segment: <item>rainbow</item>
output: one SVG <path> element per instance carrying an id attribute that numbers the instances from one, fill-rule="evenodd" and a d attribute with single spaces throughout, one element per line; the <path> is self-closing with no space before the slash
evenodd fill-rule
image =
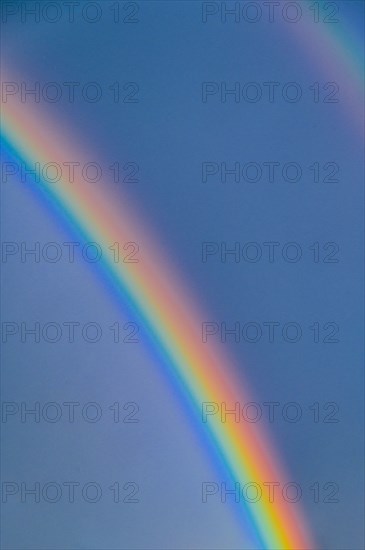
<path id="1" fill-rule="evenodd" d="M 131 310 L 142 324 L 159 358 L 159 363 L 173 386 L 178 388 L 187 409 L 193 414 L 207 443 L 214 449 L 217 459 L 230 481 L 263 483 L 275 481 L 283 485 L 288 481 L 268 436 L 262 427 L 246 423 L 200 423 L 202 402 L 229 403 L 252 401 L 248 389 L 237 379 L 231 359 L 213 344 L 202 344 L 200 336 L 200 321 L 205 318 L 196 306 L 196 302 L 158 245 L 158 241 L 129 204 L 113 193 L 111 186 L 90 185 L 78 177 L 72 184 L 65 178 L 55 184 L 42 179 L 36 186 L 37 193 L 46 199 L 75 233 L 87 242 L 93 241 L 99 243 L 105 252 L 114 243 L 143 242 L 143 261 L 139 263 L 115 263 L 112 256 L 103 254 L 103 269 L 120 302 Z M 37 162 L 44 165 L 50 162 L 61 164 L 71 161 L 88 162 L 89 156 L 79 144 L 73 143 L 60 123 L 34 105 L 31 110 L 13 95 L 2 103 L 2 136 L 5 147 L 31 169 Z M 355 36 L 336 25 L 314 24 L 307 13 L 305 20 L 296 25 L 284 24 L 289 34 L 296 43 L 302 46 L 307 60 L 316 63 L 324 76 L 331 80 L 336 76 L 341 82 L 349 84 L 349 91 L 343 102 L 354 129 L 359 131 L 363 106 L 363 79 Z M 275 550 L 313 550 L 315 545 L 300 509 L 278 496 L 272 504 L 266 497 L 253 504 L 244 502 L 240 505 L 245 529 L 250 531 L 254 544 L 259 548 Z M 3 70 L 3 82 L 18 81 Z"/>
<path id="2" fill-rule="evenodd" d="M 107 186 L 87 183 L 84 179 L 76 177 L 72 183 L 65 178 L 55 184 L 43 179 L 36 183 L 38 193 L 46 197 L 67 221 L 74 231 L 87 242 L 97 242 L 105 252 L 114 243 L 143 242 L 143 261 L 136 263 L 115 262 L 112 255 L 103 254 L 103 268 L 122 302 L 130 308 L 141 322 L 159 355 L 162 364 L 173 384 L 178 387 L 187 407 L 192 411 L 206 438 L 210 443 L 232 482 L 262 484 L 275 481 L 284 486 L 287 481 L 267 435 L 257 424 L 228 422 L 201 423 L 203 402 L 226 403 L 229 409 L 235 402 L 246 403 L 251 401 L 249 393 L 235 377 L 234 369 L 229 359 L 216 347 L 201 342 L 201 322 L 205 318 L 198 310 L 178 275 L 167 261 L 154 238 L 128 204 L 119 200 Z M 2 136 L 6 147 L 31 169 L 37 161 L 42 166 L 50 162 L 60 164 L 71 161 L 88 162 L 88 156 L 64 133 L 56 130 L 61 128 L 37 107 L 30 109 L 12 95 L 2 106 Z M 273 503 L 265 496 L 255 503 L 241 502 L 246 531 L 252 531 L 253 542 L 259 548 L 296 550 L 313 549 L 314 545 L 297 504 L 286 502 L 280 492 Z M 7 82 L 15 80 L 7 77 Z"/>
<path id="3" fill-rule="evenodd" d="M 313 68 L 318 71 L 322 82 L 335 82 L 339 85 L 338 104 L 347 126 L 351 128 L 351 133 L 363 138 L 364 128 L 363 122 L 364 106 L 364 67 L 363 38 L 356 29 L 352 19 L 362 21 L 363 15 L 360 1 L 356 7 L 350 5 L 344 10 L 344 4 L 336 2 L 332 5 L 328 4 L 325 11 L 322 3 L 317 3 L 320 7 L 320 13 L 315 16 L 313 10 L 302 8 L 302 18 L 296 23 L 290 23 L 281 21 L 281 25 L 277 25 L 275 29 L 285 33 L 293 44 L 300 60 L 300 66 L 306 66 L 313 73 Z M 334 22 L 323 22 L 325 15 Z M 333 11 L 338 5 L 338 13 Z M 319 22 L 313 22 L 316 16 Z M 356 12 L 360 6 L 360 13 Z"/>

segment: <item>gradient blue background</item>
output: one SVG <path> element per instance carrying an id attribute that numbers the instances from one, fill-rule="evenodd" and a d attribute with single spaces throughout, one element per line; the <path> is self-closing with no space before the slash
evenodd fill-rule
<path id="1" fill-rule="evenodd" d="M 253 387 L 256 401 L 298 402 L 304 410 L 302 421 L 290 424 L 280 419 L 267 425 L 293 481 L 301 484 L 305 492 L 301 503 L 320 549 L 363 549 L 363 240 L 363 156 L 361 140 L 342 104 L 313 104 L 308 93 L 301 103 L 242 103 L 201 102 L 202 81 L 298 81 L 305 90 L 315 81 L 338 81 L 343 98 L 350 83 L 341 81 L 341 73 L 324 78 L 320 68 L 304 55 L 281 22 L 222 24 L 217 16 L 204 26 L 201 20 L 201 2 L 140 2 L 137 24 L 112 23 L 109 1 L 103 3 L 103 18 L 94 25 L 81 20 L 22 24 L 16 15 L 2 26 L 2 61 L 26 81 L 97 81 L 105 88 L 117 80 L 140 84 L 139 104 L 114 104 L 109 95 L 94 105 L 81 100 L 46 105 L 90 152 L 90 159 L 109 165 L 117 160 L 138 162 L 140 168 L 138 184 L 120 184 L 120 193 L 129 195 L 156 231 L 172 262 L 178 267 L 207 313 L 202 322 L 297 321 L 304 330 L 300 343 L 221 343 L 235 357 L 241 378 Z M 220 480 L 212 462 L 145 345 L 112 344 L 109 334 L 99 343 L 20 344 L 17 338 L 3 347 L 2 401 L 97 401 L 107 408 L 115 401 L 135 401 L 140 405 L 139 424 L 113 424 L 107 412 L 100 423 L 21 424 L 17 418 L 2 425 L 3 443 L 2 479 L 8 481 L 98 481 L 104 488 L 116 481 L 134 481 L 140 484 L 140 504 L 113 504 L 107 489 L 100 503 L 22 504 L 16 497 L 3 507 L 2 545 L 4 549 L 186 549 L 247 549 L 255 547 L 237 521 L 233 507 L 213 499 L 203 506 L 200 495 L 202 481 Z M 97 321 L 103 327 L 130 320 L 101 285 L 92 266 L 78 258 L 75 264 L 21 263 L 16 259 L 3 265 L 2 320 L 21 322 Z M 17 178 L 2 184 L 2 240 L 28 243 L 71 240 L 65 228 Z M 201 242 L 297 241 L 305 251 L 301 262 L 221 263 L 218 257 L 202 264 Z M 201 166 L 203 162 L 297 162 L 307 171 L 299 183 L 290 184 L 283 181 L 221 184 L 217 178 L 201 183 Z M 360 40 L 363 2 L 337 2 L 344 31 Z M 313 344 L 308 327 L 314 322 L 335 322 L 341 327 L 339 344 Z M 307 167 L 316 162 L 334 161 L 340 166 L 339 183 L 313 183 Z M 340 245 L 339 264 L 312 263 L 308 245 L 333 241 Z M 322 485 L 331 480 L 340 486 L 338 504 L 314 504 L 308 486 L 317 481 Z M 337 402 L 339 424 L 313 423 L 308 407 L 315 403 Z"/>

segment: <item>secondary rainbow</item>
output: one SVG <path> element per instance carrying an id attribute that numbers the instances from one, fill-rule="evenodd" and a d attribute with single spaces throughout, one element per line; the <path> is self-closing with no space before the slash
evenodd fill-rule
<path id="1" fill-rule="evenodd" d="M 235 377 L 231 362 L 216 346 L 201 343 L 200 328 L 204 316 L 197 309 L 179 277 L 142 221 L 132 211 L 131 207 L 117 198 L 110 189 L 105 194 L 105 186 L 87 183 L 81 178 L 71 183 L 65 178 L 55 184 L 42 180 L 36 184 L 38 192 L 50 199 L 72 227 L 88 241 L 97 242 L 105 252 L 112 243 L 143 242 L 143 261 L 139 263 L 115 263 L 112 255 L 103 254 L 104 267 L 123 300 L 127 301 L 143 324 L 165 360 L 161 363 L 174 383 L 178 385 L 188 407 L 192 408 L 201 431 L 212 442 L 231 479 L 241 483 L 254 482 L 263 486 L 264 482 L 276 481 L 283 485 L 289 481 L 283 472 L 268 436 L 258 424 L 213 422 L 204 424 L 200 422 L 202 402 L 228 403 L 252 401 L 247 390 Z M 29 168 L 33 167 L 37 161 L 42 166 L 50 162 L 61 164 L 72 161 L 87 162 L 90 157 L 62 130 L 60 125 L 37 106 L 28 107 L 13 95 L 2 104 L 2 133 L 4 141 Z M 298 507 L 284 500 L 279 492 L 272 504 L 265 494 L 257 503 L 242 503 L 242 512 L 253 530 L 258 548 L 297 550 L 311 549 L 315 547 L 304 519 Z M 17 81 L 3 76 L 3 81 Z"/>
<path id="2" fill-rule="evenodd" d="M 342 114 L 345 125 L 341 124 L 343 130 L 347 128 L 351 135 L 362 138 L 364 134 L 363 118 L 364 114 L 364 60 L 363 37 L 358 33 L 352 20 L 363 21 L 363 8 L 360 1 L 356 6 L 345 3 L 332 3 L 322 4 L 318 2 L 305 4 L 306 8 L 302 7 L 300 19 L 295 24 L 279 19 L 281 23 L 275 27 L 281 34 L 285 34 L 295 46 L 295 50 L 300 60 L 300 66 L 305 65 L 313 72 L 318 71 L 318 79 L 321 85 L 327 82 L 335 82 L 340 87 L 336 96 L 338 103 L 332 104 L 321 103 L 321 107 L 330 108 L 336 117 L 337 107 Z M 357 138 L 356 142 L 361 148 L 362 144 Z M 321 10 L 314 12 L 314 4 L 317 4 L 316 10 Z"/>

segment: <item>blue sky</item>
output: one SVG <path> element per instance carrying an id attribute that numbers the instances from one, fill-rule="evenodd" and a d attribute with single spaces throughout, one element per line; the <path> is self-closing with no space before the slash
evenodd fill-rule
<path id="1" fill-rule="evenodd" d="M 339 104 L 314 104 L 308 88 L 315 82 L 326 83 L 318 68 L 306 62 L 282 24 L 263 21 L 256 24 L 222 24 L 218 16 L 202 24 L 200 2 L 138 2 L 138 24 L 113 23 L 109 3 L 104 1 L 101 21 L 92 25 L 79 18 L 72 24 L 63 18 L 58 24 L 21 22 L 17 15 L 3 25 L 2 58 L 25 82 L 98 82 L 104 92 L 100 103 L 88 103 L 81 98 L 45 105 L 90 152 L 90 158 L 106 167 L 116 161 L 138 163 L 138 183 L 120 183 L 120 195 L 127 194 L 155 230 L 171 261 L 177 266 L 206 311 L 206 320 L 222 324 L 279 322 L 278 336 L 273 343 L 264 335 L 258 343 L 228 341 L 220 345 L 232 354 L 243 383 L 250 382 L 258 404 L 270 401 L 300 404 L 304 417 L 297 423 L 286 422 L 281 416 L 272 424 L 265 421 L 293 480 L 304 488 L 302 504 L 320 549 L 333 550 L 343 548 L 360 549 L 363 544 L 363 311 L 362 307 L 363 223 L 363 156 L 361 142 Z M 85 426 L 8 423 L 3 431 L 8 446 L 4 462 L 3 479 L 34 480 L 64 479 L 139 480 L 143 497 L 137 509 L 118 509 L 106 502 L 91 510 L 84 504 L 53 506 L 14 503 L 5 508 L 4 546 L 9 548 L 252 548 L 252 541 L 242 533 L 231 507 L 214 500 L 206 507 L 199 501 L 200 481 L 219 478 L 165 382 L 156 372 L 155 360 L 142 345 L 114 347 L 106 340 L 92 347 L 78 340 L 73 344 L 20 344 L 17 340 L 4 347 L 4 401 L 100 401 L 108 406 L 118 400 L 140 402 L 143 421 L 119 430 L 113 424 Z M 94 320 L 106 328 L 117 319 L 130 320 L 104 291 L 88 264 L 34 264 L 8 261 L 3 270 L 4 292 L 2 318 L 7 321 Z M 3 241 L 64 242 L 65 231 L 15 178 L 11 185 L 3 185 Z M 297 82 L 303 90 L 303 99 L 296 104 L 283 101 L 233 102 L 222 103 L 218 93 L 202 104 L 201 92 L 204 81 L 227 84 L 255 82 L 262 88 L 267 81 Z M 231 175 L 224 184 L 217 175 L 202 183 L 201 175 L 204 161 L 221 165 L 279 163 L 278 176 L 270 183 L 265 174 L 258 182 L 234 181 Z M 274 263 L 264 254 L 258 263 L 221 261 L 219 254 L 202 263 L 202 242 L 213 242 L 228 248 L 252 242 L 264 250 L 266 241 L 279 242 Z M 314 503 L 308 487 L 317 481 L 322 488 L 331 481 L 340 487 L 338 504 Z M 139 84 L 138 103 L 114 103 L 109 88 L 114 82 Z M 356 22 L 363 16 L 361 2 L 336 2 L 353 32 L 360 33 Z M 337 403 L 339 423 L 313 422 L 311 406 L 319 402 L 322 421 L 327 403 Z M 337 182 L 314 182 L 310 166 L 318 162 L 322 181 L 327 163 L 337 163 Z M 298 343 L 288 343 L 279 335 L 287 322 L 298 323 L 304 334 Z M 289 183 L 280 176 L 282 166 L 293 161 L 304 171 L 298 182 Z M 303 255 L 295 264 L 284 260 L 282 252 L 290 241 L 299 245 Z M 337 263 L 323 262 L 330 242 L 338 246 Z M 339 343 L 322 342 L 333 326 L 339 326 Z M 321 342 L 313 343 L 313 323 L 319 323 Z M 333 74 L 341 90 L 352 84 Z M 313 261 L 313 244 L 318 242 L 320 262 Z"/>

